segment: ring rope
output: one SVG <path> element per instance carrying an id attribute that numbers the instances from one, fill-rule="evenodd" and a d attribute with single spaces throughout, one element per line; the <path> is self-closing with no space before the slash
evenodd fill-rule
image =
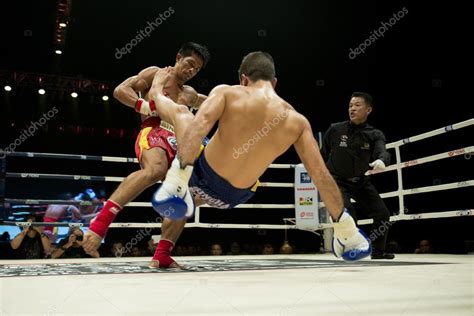
<path id="1" fill-rule="evenodd" d="M 191 222 L 184 225 L 188 228 L 228 228 L 239 229 L 243 228 L 258 229 L 300 229 L 295 225 L 283 225 L 261 224 L 231 224 L 209 223 L 195 223 Z M 423 213 L 407 215 L 407 214 L 391 216 L 390 218 L 390 222 L 394 222 L 404 220 L 413 220 L 438 218 L 457 217 L 474 216 L 474 209 L 467 209 L 461 210 L 437 213 Z M 72 227 L 86 227 L 90 225 L 81 223 L 47 222 L 32 222 L 0 221 L 0 225 L 25 226 L 49 226 Z M 113 223 L 109 226 L 112 228 L 160 228 L 162 223 Z M 334 227 L 332 223 L 325 223 L 323 224 L 319 224 L 313 229 L 318 230 Z M 364 219 L 357 222 L 358 225 L 364 225 L 373 223 L 373 219 Z M 290 217 L 285 220 L 295 220 Z"/>
<path id="2" fill-rule="evenodd" d="M 5 198 L 4 201 L 5 203 L 16 204 L 37 205 L 47 204 L 64 205 L 73 205 L 86 206 L 99 205 L 103 205 L 103 202 L 86 201 L 64 200 L 60 200 L 38 199 L 13 199 Z"/>
<path id="3" fill-rule="evenodd" d="M 366 172 L 366 175 L 376 174 L 414 166 L 416 165 L 420 165 L 425 163 L 439 160 L 449 158 L 474 152 L 474 146 L 471 146 L 462 148 L 450 151 L 425 157 L 412 160 L 399 163 L 400 164 L 394 164 L 389 166 L 383 171 L 378 171 L 370 170 Z"/>
<path id="4" fill-rule="evenodd" d="M 474 118 L 473 118 L 454 124 L 424 133 L 397 141 L 390 143 L 385 146 L 388 148 L 393 148 L 428 138 L 438 135 L 446 133 L 472 125 L 474 125 Z"/>
<path id="5" fill-rule="evenodd" d="M 55 174 L 29 173 L 18 173 L 8 172 L 4 175 L 8 178 L 26 178 L 47 179 L 70 180 L 80 180 L 114 182 L 121 182 L 125 179 L 124 177 L 106 176 L 77 175 Z M 470 146 L 446 152 L 425 157 L 403 162 L 389 166 L 383 171 L 375 171 L 371 170 L 366 173 L 368 175 L 376 174 L 414 166 L 430 162 L 453 157 L 474 152 L 474 146 Z M 294 183 L 261 182 L 260 186 L 265 187 L 294 187 Z M 295 164 L 272 164 L 274 168 L 294 168 Z M 161 184 L 161 181 L 157 182 Z"/>
<path id="6" fill-rule="evenodd" d="M 39 158 L 53 158 L 62 159 L 83 160 L 87 161 L 89 160 L 94 161 L 113 162 L 134 163 L 138 163 L 138 159 L 134 158 L 126 157 L 100 156 L 88 155 L 68 154 L 56 153 L 48 153 L 26 152 L 4 152 L 8 156 L 16 157 Z M 268 168 L 279 169 L 289 169 L 294 168 L 297 164 L 270 164 Z"/>
<path id="7" fill-rule="evenodd" d="M 123 181 L 124 177 L 95 176 L 79 175 L 48 174 L 28 173 L 6 173 L 6 178 L 27 178 L 48 179 L 104 181 L 119 182 Z M 468 153 L 474 152 L 474 146 L 470 146 L 464 148 L 413 160 L 390 166 L 384 172 L 394 170 L 398 168 L 404 168 L 442 159 L 448 158 Z M 468 180 L 453 183 L 406 189 L 401 191 L 402 195 L 407 195 L 431 192 L 470 186 L 474 186 L 474 180 Z M 30 205 L 39 204 L 60 204 L 99 205 L 103 203 L 92 203 L 88 201 L 72 201 L 50 200 L 24 199 L 4 199 L 8 203 L 22 203 Z M 294 183 L 261 182 L 261 187 L 294 187 Z M 382 198 L 396 197 L 400 194 L 399 190 L 380 194 Z M 150 203 L 132 202 L 128 206 L 148 207 Z M 381 172 L 369 172 L 372 174 L 383 173 Z M 294 166 L 294 164 L 289 164 L 285 166 Z M 256 208 L 269 208 L 264 206 Z M 257 206 L 262 204 L 253 204 Z"/>
<path id="8" fill-rule="evenodd" d="M 55 158 L 62 159 L 85 160 L 112 162 L 137 163 L 139 162 L 136 158 L 124 157 L 106 156 L 84 155 L 72 154 L 50 153 L 24 152 L 5 152 L 6 156 L 37 158 Z M 472 125 L 474 125 L 474 118 L 467 120 L 418 135 L 410 137 L 387 144 L 385 148 L 394 148 L 405 144 L 410 143 L 445 133 Z M 271 164 L 268 168 L 283 169 L 294 168 L 297 164 Z"/>
<path id="9" fill-rule="evenodd" d="M 119 182 L 121 182 L 125 179 L 124 177 L 104 176 L 77 175 L 57 174 L 30 173 L 20 173 L 8 172 L 5 174 L 6 178 L 27 178 L 42 179 L 65 180 L 72 180 L 81 181 L 85 180 L 90 181 Z M 294 183 L 265 182 L 260 182 L 258 187 L 294 187 Z M 162 183 L 162 181 L 158 181 L 157 183 Z"/>
<path id="10" fill-rule="evenodd" d="M 58 158 L 80 160 L 86 160 L 114 162 L 138 163 L 137 158 L 102 156 L 59 154 L 24 152 L 5 153 L 9 156 L 49 158 Z M 398 170 L 408 167 L 451 157 L 474 152 L 474 146 L 470 146 L 435 155 L 399 163 L 388 167 L 385 171 Z M 468 120 L 425 133 L 387 144 L 386 148 L 395 148 L 396 151 L 402 145 L 445 133 L 468 126 L 474 125 L 474 119 Z M 382 193 L 382 198 L 404 195 L 430 192 L 465 187 L 474 185 L 474 180 L 467 180 L 453 183 L 409 189 L 392 192 Z M 124 178 L 118 177 L 82 176 L 52 174 L 6 173 L 7 177 L 23 178 L 27 177 L 34 178 L 65 179 L 84 180 L 121 182 Z M 391 216 L 390 221 L 467 216 L 474 216 L 474 209 L 461 210 L 444 212 L 413 214 L 409 215 L 403 214 Z M 216 224 L 195 222 L 186 224 L 187 227 L 220 228 L 230 228 L 293 229 L 297 229 L 296 225 L 236 224 Z M 86 201 L 37 200 L 32 199 L 4 199 L 8 203 L 20 203 L 34 205 L 42 204 L 65 204 L 96 205 L 103 204 Z M 237 208 L 294 208 L 294 204 L 243 204 Z M 162 223 L 113 223 L 110 227 L 160 227 Z M 293 183 L 274 183 L 268 182 L 260 185 L 270 187 L 294 187 Z M 294 168 L 297 164 L 271 164 L 268 168 L 285 169 Z M 83 225 L 82 223 L 38 223 L 42 226 L 60 226 Z M 144 202 L 131 202 L 128 206 L 150 207 L 152 203 Z M 332 227 L 332 224 L 319 224 L 316 230 Z M 357 221 L 360 225 L 372 223 L 371 219 Z M 0 223 L 18 225 L 17 222 L 5 221 Z M 370 171 L 366 174 L 382 173 Z"/>
<path id="11" fill-rule="evenodd" d="M 468 181 L 463 181 L 446 184 L 437 185 L 407 189 L 401 190 L 402 195 L 410 195 L 414 194 L 434 192 L 439 191 L 451 189 L 455 189 L 465 187 L 474 186 L 474 180 L 466 180 Z M 390 192 L 382 193 L 379 195 L 383 198 L 387 198 L 396 197 L 399 195 L 399 191 L 394 191 Z M 324 202 L 320 201 L 320 206 L 325 206 Z M 351 202 L 356 202 L 355 200 L 351 199 Z"/>
<path id="12" fill-rule="evenodd" d="M 103 202 L 79 201 L 55 200 L 26 199 L 5 199 L 5 203 L 15 204 L 38 205 L 54 204 L 59 205 L 78 205 L 82 206 L 99 205 L 103 205 Z M 294 208 L 294 204 L 240 204 L 234 208 L 249 208 L 272 209 L 289 209 Z M 130 202 L 125 206 L 134 207 L 150 207 L 153 205 L 149 202 Z M 204 207 L 209 208 L 208 204 L 205 204 L 199 207 Z"/>
<path id="13" fill-rule="evenodd" d="M 186 228 L 232 228 L 239 229 L 243 228 L 260 229 L 297 229 L 296 225 L 283 225 L 261 224 L 231 224 L 209 223 L 196 223 L 190 222 L 185 225 Z M 0 225 L 4 225 L 24 227 L 35 226 L 39 226 L 76 227 L 88 227 L 89 224 L 78 223 L 54 222 L 26 222 L 4 221 L 0 221 Z M 108 227 L 113 228 L 161 228 L 161 222 L 157 223 L 113 223 Z M 320 227 L 331 227 L 324 224 Z"/>

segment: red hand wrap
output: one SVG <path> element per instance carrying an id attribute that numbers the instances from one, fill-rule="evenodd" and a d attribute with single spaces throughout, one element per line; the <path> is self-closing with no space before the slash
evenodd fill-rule
<path id="1" fill-rule="evenodd" d="M 153 99 L 149 101 L 150 112 L 156 112 L 156 105 Z"/>
<path id="2" fill-rule="evenodd" d="M 137 100 L 135 106 L 135 111 L 139 113 L 140 113 L 141 108 L 142 104 L 144 101 L 144 99 L 140 98 L 138 99 Z"/>
<path id="3" fill-rule="evenodd" d="M 90 230 L 102 238 L 104 238 L 107 232 L 108 228 L 118 213 L 122 208 L 121 206 L 111 200 L 108 200 L 101 211 L 99 213 L 91 222 L 89 229 Z"/>
<path id="4" fill-rule="evenodd" d="M 159 261 L 159 267 L 164 268 L 168 268 L 171 264 L 176 262 L 170 257 L 170 255 L 172 250 L 174 246 L 174 243 L 168 240 L 161 239 L 158 244 L 156 248 L 155 253 L 152 260 Z"/>

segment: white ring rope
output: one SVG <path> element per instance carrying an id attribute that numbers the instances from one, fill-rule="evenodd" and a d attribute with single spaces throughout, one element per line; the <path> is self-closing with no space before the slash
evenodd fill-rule
<path id="1" fill-rule="evenodd" d="M 76 175 L 52 174 L 24 173 L 6 173 L 7 178 L 23 178 L 75 180 L 103 181 L 110 182 L 122 182 L 124 177 L 100 176 Z M 387 167 L 385 171 L 381 172 L 375 172 L 369 171 L 368 174 L 376 174 L 390 171 L 414 166 L 434 161 L 453 157 L 468 153 L 474 152 L 474 146 L 467 147 L 447 152 L 404 162 Z M 381 194 L 382 198 L 396 197 L 400 194 L 405 195 L 432 192 L 470 186 L 474 186 L 474 180 L 468 180 L 453 183 L 406 189 L 399 191 L 386 192 Z M 294 183 L 261 182 L 260 187 L 285 187 L 289 188 L 294 187 Z M 27 204 L 42 204 L 42 200 L 30 199 L 5 199 L 12 203 L 24 201 Z M 132 202 L 127 206 L 149 207 L 151 203 L 141 202 Z M 258 208 L 271 208 L 266 206 L 258 207 L 263 204 L 251 204 Z M 285 164 L 289 168 L 294 167 L 294 164 Z M 325 205 L 321 203 L 323 207 Z"/>
<path id="2" fill-rule="evenodd" d="M 366 172 L 366 175 L 370 175 L 380 173 L 396 170 L 423 164 L 425 163 L 439 160 L 449 158 L 474 152 L 474 146 L 466 147 L 442 153 L 429 156 L 408 161 L 403 162 L 396 164 L 388 166 L 384 171 L 374 171 L 370 170 Z"/>
<path id="3" fill-rule="evenodd" d="M 195 223 L 192 222 L 186 223 L 185 227 L 190 228 L 220 228 L 243 229 L 298 229 L 297 225 L 282 225 L 260 224 L 232 224 L 210 223 Z M 404 220 L 413 220 L 438 218 L 457 217 L 474 216 L 474 209 L 467 209 L 465 210 L 460 210 L 436 213 L 425 213 L 406 215 L 398 215 L 390 217 L 390 222 L 394 222 Z M 112 228 L 160 228 L 162 223 L 113 223 L 109 226 Z M 33 223 L 25 222 L 9 222 L 5 221 L 6 224 L 21 226 L 23 224 L 25 225 L 32 224 L 39 226 L 89 226 L 85 224 L 77 223 L 46 222 L 48 223 L 38 222 Z M 319 224 L 315 230 L 324 229 L 333 227 L 333 224 L 327 223 L 323 224 Z M 364 225 L 373 223 L 373 219 L 365 219 L 363 220 L 358 220 L 357 225 Z M 293 221 L 294 219 L 292 218 L 288 218 L 284 220 Z"/>
<path id="4" fill-rule="evenodd" d="M 391 143 L 387 144 L 386 148 L 394 148 L 396 151 L 397 163 L 386 168 L 383 172 L 397 170 L 398 175 L 399 187 L 397 191 L 382 193 L 381 198 L 399 197 L 402 201 L 399 206 L 403 205 L 403 196 L 408 195 L 474 186 L 474 180 L 469 180 L 439 185 L 428 186 L 409 189 L 403 189 L 401 178 L 401 169 L 430 162 L 466 154 L 474 153 L 474 145 L 442 153 L 407 161 L 401 163 L 399 147 L 405 144 L 414 142 L 472 125 L 474 125 L 474 118 L 465 121 Z M 139 162 L 135 158 L 104 156 L 79 155 L 48 153 L 15 152 L 5 154 L 9 156 L 37 158 L 52 158 L 112 162 L 135 163 Z M 81 180 L 115 182 L 122 182 L 124 177 L 53 174 L 25 173 L 6 173 L 6 178 L 27 178 L 73 180 Z M 197 208 L 195 216 L 199 219 L 195 222 L 186 224 L 186 227 L 217 228 L 228 228 L 289 229 L 296 228 L 296 225 L 238 224 L 199 223 L 200 208 Z M 390 221 L 467 216 L 474 216 L 474 210 L 469 209 L 443 212 L 404 215 L 402 207 L 399 215 L 390 217 Z M 30 205 L 51 204 L 67 204 L 94 205 L 98 203 L 84 202 L 76 202 L 56 200 L 20 199 L 5 199 L 5 203 L 22 203 Z M 295 209 L 295 204 L 242 204 L 235 207 L 237 208 L 266 209 Z M 109 227 L 128 227 L 132 228 L 151 227 L 161 227 L 161 223 L 114 223 Z M 260 187 L 283 187 L 290 188 L 294 187 L 294 183 L 262 182 Z M 279 169 L 293 169 L 297 164 L 271 164 L 268 168 Z M 125 206 L 142 207 L 151 207 L 151 202 L 130 202 Z M 323 229 L 333 226 L 330 224 L 320 224 L 316 229 Z M 372 220 L 359 220 L 357 224 L 370 224 Z M 382 172 L 367 171 L 367 175 L 374 175 Z M 202 208 L 210 207 L 204 204 Z M 47 223 L 51 226 L 56 223 Z M 319 206 L 325 206 L 321 202 Z"/>
<path id="5" fill-rule="evenodd" d="M 121 182 L 125 179 L 124 177 L 104 176 L 78 175 L 56 174 L 30 173 L 18 173 L 6 172 L 6 178 L 26 178 L 43 179 L 66 180 L 85 181 L 83 180 L 90 181 L 117 182 Z M 258 187 L 294 187 L 294 183 L 265 182 L 261 182 Z M 158 181 L 157 183 L 162 183 L 162 181 Z"/>
<path id="6" fill-rule="evenodd" d="M 11 152 L 9 153 L 5 152 L 6 156 L 18 157 L 37 158 L 52 158 L 63 159 L 82 160 L 89 161 L 87 160 L 96 161 L 111 162 L 134 163 L 138 163 L 138 159 L 134 158 L 124 157 L 102 156 L 86 155 L 71 154 L 53 153 L 22 152 Z M 279 169 L 287 169 L 294 168 L 296 164 L 270 164 L 268 168 Z"/>
<path id="7" fill-rule="evenodd" d="M 397 141 L 388 144 L 385 146 L 389 149 L 404 145 L 408 143 L 412 143 L 421 140 L 435 136 L 453 131 L 459 129 L 472 125 L 474 125 L 474 118 L 454 124 L 431 131 L 414 136 Z"/>

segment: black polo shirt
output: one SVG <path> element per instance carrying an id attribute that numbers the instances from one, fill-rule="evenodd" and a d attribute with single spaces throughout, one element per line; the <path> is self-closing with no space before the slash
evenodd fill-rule
<path id="1" fill-rule="evenodd" d="M 371 167 L 368 164 L 380 158 L 388 166 L 390 162 L 390 155 L 385 148 L 386 140 L 384 134 L 379 130 L 366 123 L 356 125 L 347 121 L 332 124 L 324 136 L 321 152 L 328 168 L 332 175 L 343 178 L 350 178 L 363 176 L 366 171 Z"/>

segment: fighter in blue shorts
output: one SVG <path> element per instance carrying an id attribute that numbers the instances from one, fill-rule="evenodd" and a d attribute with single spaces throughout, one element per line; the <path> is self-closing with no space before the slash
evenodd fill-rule
<path id="1" fill-rule="evenodd" d="M 189 189 L 195 200 L 200 200 L 212 207 L 222 209 L 232 208 L 239 204 L 245 203 L 248 200 L 254 195 L 259 183 L 258 180 L 252 187 L 244 189 L 236 188 L 214 171 L 209 165 L 205 157 L 204 151 L 202 152 L 194 164 L 194 168 L 189 183 Z"/>
<path id="2" fill-rule="evenodd" d="M 277 95 L 274 89 L 276 84 L 275 69 L 272 57 L 266 52 L 253 52 L 243 58 L 239 71 L 241 85 L 235 86 L 220 85 L 214 88 L 194 118 L 186 106 L 177 104 L 162 94 L 162 88 L 168 79 L 170 69 L 162 69 L 156 73 L 149 95 L 161 117 L 174 125 L 178 146 L 178 153 L 171 166 L 163 184 L 153 197 L 154 208 L 161 214 L 174 220 L 193 215 L 195 203 L 192 193 L 210 205 L 222 208 L 230 208 L 246 201 L 253 195 L 252 189 L 260 177 L 274 160 L 293 145 L 304 164 L 329 212 L 334 223 L 334 237 L 333 246 L 335 255 L 349 261 L 359 260 L 371 254 L 371 241 L 357 228 L 353 219 L 344 208 L 341 194 L 334 180 L 325 166 L 308 120 L 283 99 Z M 194 162 L 199 152 L 201 141 L 210 131 L 217 121 L 218 128 L 198 160 Z"/>

